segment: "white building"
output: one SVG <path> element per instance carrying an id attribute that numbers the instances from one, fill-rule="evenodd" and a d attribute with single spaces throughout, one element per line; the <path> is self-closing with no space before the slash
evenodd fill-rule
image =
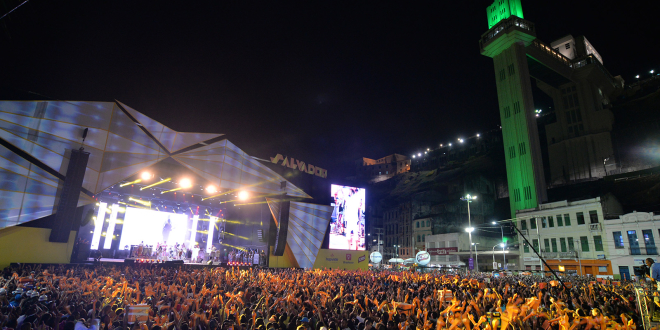
<path id="1" fill-rule="evenodd" d="M 655 242 L 656 238 L 660 237 L 660 215 L 656 215 L 652 213 L 638 212 L 622 215 L 617 219 L 606 220 L 605 223 L 606 238 L 605 242 L 610 252 L 609 257 L 611 261 L 615 278 L 625 278 L 630 279 L 632 275 L 641 276 L 640 269 L 645 259 L 650 257 L 657 262 L 658 254 L 658 249 Z"/>
<path id="2" fill-rule="evenodd" d="M 563 268 L 568 272 L 575 272 L 579 274 L 606 275 L 612 275 L 611 263 L 607 259 L 609 247 L 604 243 L 606 238 L 603 225 L 605 217 L 621 214 L 621 208 L 618 202 L 612 196 L 608 196 L 571 202 L 565 201 L 541 204 L 536 208 L 517 211 L 517 226 L 527 239 L 553 269 L 558 270 Z M 548 270 L 541 264 L 540 260 L 519 234 L 520 249 L 523 270 Z"/>
<path id="3" fill-rule="evenodd" d="M 470 252 L 470 241 L 468 232 L 452 233 L 432 235 L 426 236 L 425 248 L 431 255 L 431 260 L 428 266 L 441 267 L 464 267 L 469 264 Z M 480 271 L 486 271 L 493 270 L 493 260 L 498 263 L 500 270 L 503 266 L 504 260 L 503 254 L 506 256 L 506 261 L 507 269 L 517 269 L 519 255 L 516 250 L 509 250 L 508 246 L 503 250 L 500 245 L 501 238 L 486 237 L 473 233 L 472 238 L 473 248 L 472 252 L 475 263 L 475 270 L 478 265 Z M 512 241 L 507 243 L 514 244 Z"/>

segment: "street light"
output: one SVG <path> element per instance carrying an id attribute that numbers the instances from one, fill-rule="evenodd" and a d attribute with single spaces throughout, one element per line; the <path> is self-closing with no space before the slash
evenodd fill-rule
<path id="1" fill-rule="evenodd" d="M 501 243 L 500 244 L 502 248 L 503 254 L 503 267 L 505 271 L 507 269 L 506 264 L 506 260 L 505 251 L 506 243 L 503 242 Z"/>
<path id="2" fill-rule="evenodd" d="M 472 259 L 472 231 L 474 231 L 474 229 L 471 225 L 470 208 L 470 202 L 471 202 L 477 199 L 477 196 L 472 196 L 468 193 L 465 197 L 461 197 L 461 201 L 462 200 L 467 202 L 468 220 L 468 228 L 466 228 L 466 233 L 467 231 L 469 235 L 470 251 L 470 259 Z"/>
<path id="3" fill-rule="evenodd" d="M 506 245 L 506 244 L 504 240 L 503 230 L 503 226 L 501 225 L 499 225 L 501 229 L 502 241 L 503 242 L 499 244 L 501 245 L 503 250 L 503 255 L 504 253 L 504 248 Z M 497 226 L 498 225 L 496 221 L 492 221 L 492 224 Z M 506 263 L 503 264 L 504 268 L 506 268 Z M 504 261 L 505 263 L 505 259 L 504 257 Z"/>
<path id="4" fill-rule="evenodd" d="M 479 271 L 478 262 L 478 249 L 477 245 L 481 243 L 471 243 L 473 244 L 470 244 L 474 246 L 475 254 L 475 267 L 477 271 Z"/>

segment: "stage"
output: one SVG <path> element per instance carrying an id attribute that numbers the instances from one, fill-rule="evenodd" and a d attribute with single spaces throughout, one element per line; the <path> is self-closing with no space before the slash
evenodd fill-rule
<path id="1" fill-rule="evenodd" d="M 202 263 L 197 263 L 183 262 L 179 260 L 160 262 L 155 262 L 158 260 L 152 259 L 146 259 L 130 258 L 126 259 L 104 258 L 97 262 L 95 262 L 93 258 L 90 258 L 86 261 L 68 264 L 68 265 L 81 266 L 94 266 L 98 265 L 111 266 L 147 266 L 170 267 L 181 267 L 181 266 L 189 268 L 227 268 L 238 267 L 239 269 L 266 268 L 257 264 L 235 263 L 230 264 L 226 262 L 213 262 L 212 264 L 208 264 L 208 262 Z M 44 265 L 60 265 L 58 264 L 41 264 Z M 155 261 L 153 262 L 147 262 L 149 261 Z"/>

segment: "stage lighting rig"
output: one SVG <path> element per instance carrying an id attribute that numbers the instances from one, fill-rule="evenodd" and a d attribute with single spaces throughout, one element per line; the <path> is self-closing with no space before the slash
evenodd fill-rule
<path id="1" fill-rule="evenodd" d="M 153 184 L 140 188 L 141 191 L 145 189 L 153 187 L 167 182 L 171 181 L 171 178 L 167 178 Z"/>
<path id="2" fill-rule="evenodd" d="M 141 175 L 141 179 L 146 181 L 147 180 L 151 179 L 152 177 L 153 179 L 153 174 L 152 174 L 148 172 L 142 172 Z"/>

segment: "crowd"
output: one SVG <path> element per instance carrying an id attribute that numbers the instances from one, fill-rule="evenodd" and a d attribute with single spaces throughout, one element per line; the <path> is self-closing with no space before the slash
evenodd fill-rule
<path id="1" fill-rule="evenodd" d="M 153 265 L 114 266 L 86 266 L 14 267 L 5 269 L 0 280 L 0 328 L 17 330 L 107 330 L 116 329 L 149 330 L 342 330 L 517 329 L 634 329 L 640 322 L 631 282 L 599 282 L 587 277 L 574 277 L 562 283 L 546 278 L 527 276 L 508 276 L 497 278 L 483 274 L 467 276 L 427 273 L 328 270 L 260 269 L 247 270 L 216 268 L 161 267 Z M 138 307 L 143 308 L 142 313 L 136 312 Z"/>

